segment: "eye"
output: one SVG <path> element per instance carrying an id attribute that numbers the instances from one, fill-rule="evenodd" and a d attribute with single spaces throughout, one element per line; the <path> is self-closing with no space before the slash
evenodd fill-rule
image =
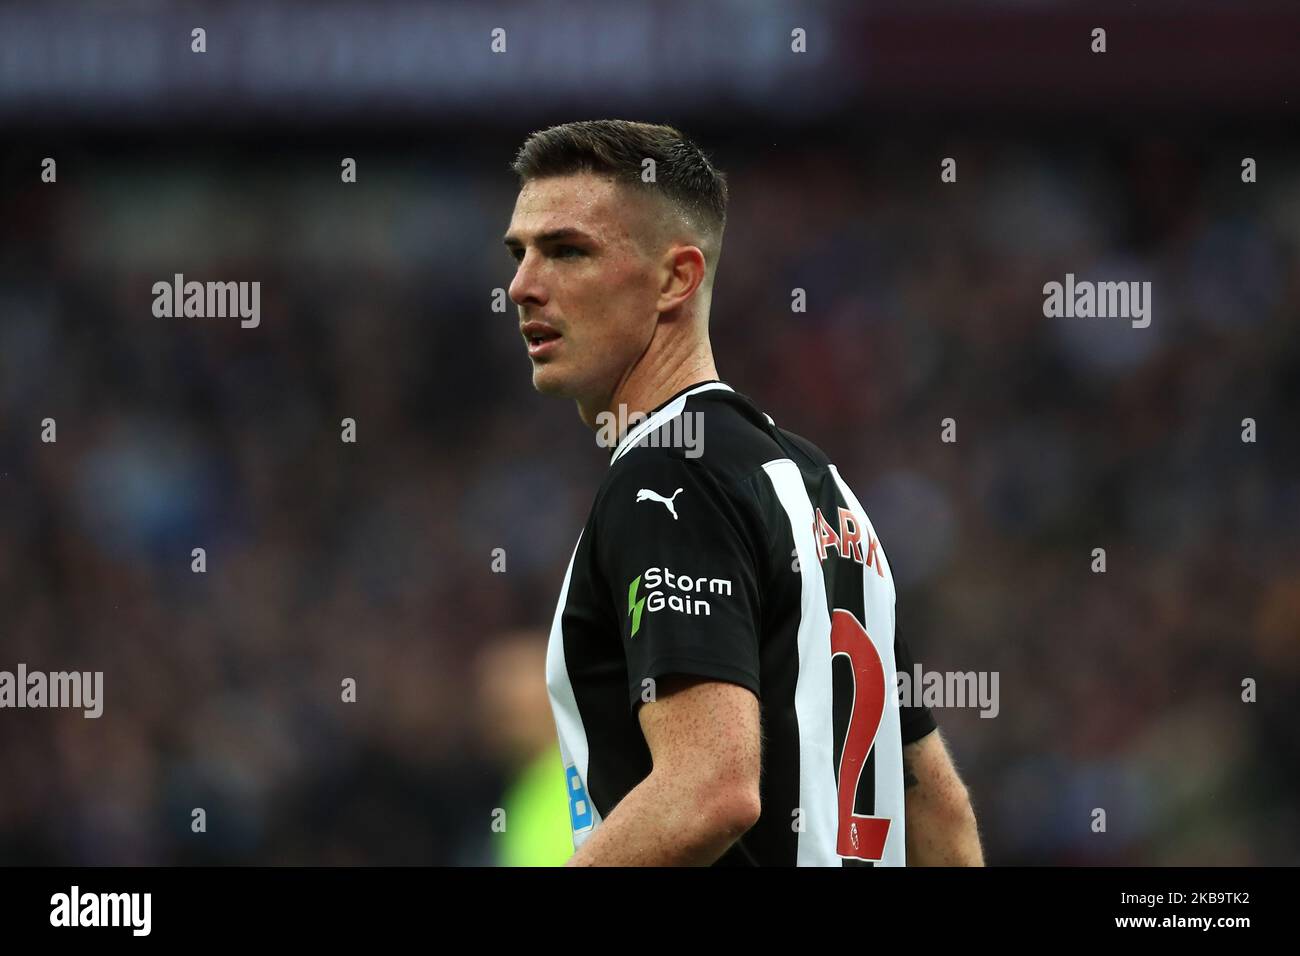
<path id="1" fill-rule="evenodd" d="M 556 248 L 556 256 L 560 258 L 573 258 L 585 255 L 585 250 L 579 248 L 571 245 L 561 245 Z"/>

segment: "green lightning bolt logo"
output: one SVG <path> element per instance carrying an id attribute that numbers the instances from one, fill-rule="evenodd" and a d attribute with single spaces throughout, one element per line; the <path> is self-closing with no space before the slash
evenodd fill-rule
<path id="1" fill-rule="evenodd" d="M 634 637 L 639 629 L 645 598 L 637 599 L 637 591 L 641 577 L 639 574 L 630 584 L 628 592 L 628 613 L 632 618 L 631 637 Z"/>

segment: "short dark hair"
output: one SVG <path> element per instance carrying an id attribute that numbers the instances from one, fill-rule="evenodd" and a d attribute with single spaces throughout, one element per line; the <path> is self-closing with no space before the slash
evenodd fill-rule
<path id="1" fill-rule="evenodd" d="M 531 180 L 587 172 L 611 175 L 616 181 L 637 188 L 654 189 L 682 209 L 688 218 L 708 235 L 719 248 L 726 222 L 727 188 L 725 174 L 716 169 L 700 148 L 671 126 L 621 120 L 592 120 L 571 122 L 532 133 L 517 153 L 511 168 L 519 177 L 521 186 Z M 643 161 L 648 158 L 655 161 L 655 184 L 642 182 Z"/>

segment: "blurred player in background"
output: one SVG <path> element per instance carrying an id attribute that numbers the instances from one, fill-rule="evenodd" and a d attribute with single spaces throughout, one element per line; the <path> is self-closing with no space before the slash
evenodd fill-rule
<path id="1" fill-rule="evenodd" d="M 547 636 L 541 631 L 518 630 L 501 634 L 484 648 L 477 661 L 481 726 L 490 752 L 507 772 L 508 785 L 499 805 L 505 811 L 504 828 L 493 833 L 492 845 L 498 866 L 562 866 L 573 850 L 564 789 L 564 773 L 545 687 L 538 677 L 544 666 Z"/>
<path id="2" fill-rule="evenodd" d="M 783 428 L 718 377 L 707 332 L 710 304 L 726 219 L 727 182 L 699 149 L 671 127 L 621 121 L 591 121 L 553 127 L 530 136 L 513 163 L 522 185 L 504 242 L 518 265 L 511 287 L 537 391 L 574 400 L 581 418 L 610 448 L 610 465 L 566 572 L 550 635 L 545 672 L 563 760 L 576 865 L 722 864 L 759 865 L 982 864 L 973 810 L 928 708 L 899 705 L 894 674 L 912 668 L 907 646 L 895 633 L 895 587 L 884 552 L 855 494 L 820 448 Z"/>

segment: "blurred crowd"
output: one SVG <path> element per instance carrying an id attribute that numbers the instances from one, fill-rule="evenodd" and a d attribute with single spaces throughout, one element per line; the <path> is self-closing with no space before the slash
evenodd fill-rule
<path id="1" fill-rule="evenodd" d="M 514 312 L 493 312 L 493 289 L 508 287 L 513 267 L 501 244 L 516 190 L 507 166 L 517 139 L 494 133 L 442 150 L 394 142 L 360 161 L 356 185 L 340 185 L 334 146 L 65 149 L 56 185 L 11 173 L 0 188 L 0 669 L 103 670 L 105 712 L 0 710 L 0 864 L 491 864 L 503 861 L 494 814 L 519 771 L 550 744 L 542 674 L 501 649 L 544 642 L 563 574 L 608 458 L 568 403 L 535 395 Z M 1300 692 L 1300 167 L 1288 145 L 1261 155 L 1259 183 L 1241 183 L 1236 153 L 1192 135 L 1138 136 L 1091 148 L 1046 134 L 931 142 L 903 137 L 742 136 L 692 128 L 728 174 L 733 197 L 710 323 L 720 377 L 829 453 L 867 508 L 898 579 L 897 626 L 924 669 L 999 672 L 999 716 L 948 708 L 935 712 L 972 795 L 992 864 L 1293 864 L 1300 861 L 1296 713 Z M 1152 281 L 1153 322 L 1044 317 L 1042 286 L 1065 277 Z M 177 273 L 191 280 L 260 280 L 262 321 L 153 317 L 151 285 Z M 958 157 L 958 183 L 940 184 L 938 156 Z M 791 312 L 793 289 L 806 290 L 807 311 Z M 356 442 L 341 441 L 343 418 L 356 420 Z M 43 419 L 55 420 L 57 441 L 41 441 Z"/>

